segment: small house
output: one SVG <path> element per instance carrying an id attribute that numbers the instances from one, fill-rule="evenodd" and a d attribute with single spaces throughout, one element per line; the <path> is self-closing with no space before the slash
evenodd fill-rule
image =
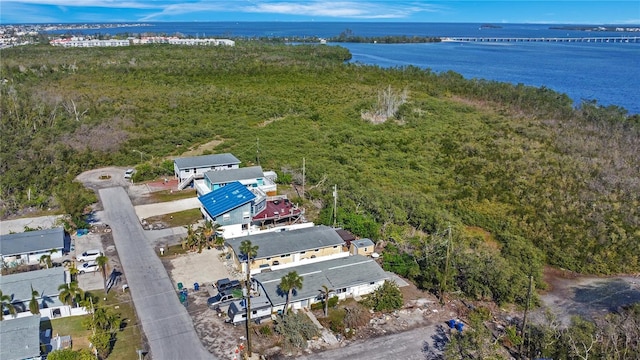
<path id="1" fill-rule="evenodd" d="M 201 186 L 197 186 L 198 193 L 202 195 L 225 186 L 230 183 L 237 181 L 244 185 L 250 189 L 260 189 L 268 196 L 275 196 L 277 193 L 277 185 L 275 182 L 276 175 L 268 176 L 263 171 L 262 167 L 258 166 L 247 167 L 234 169 L 229 169 L 225 171 L 207 171 L 204 175 L 204 180 Z"/>
<path id="2" fill-rule="evenodd" d="M 370 256 L 374 251 L 375 245 L 372 240 L 367 238 L 363 238 L 365 239 L 360 239 L 351 241 L 350 250 L 350 255 L 355 255 Z"/>

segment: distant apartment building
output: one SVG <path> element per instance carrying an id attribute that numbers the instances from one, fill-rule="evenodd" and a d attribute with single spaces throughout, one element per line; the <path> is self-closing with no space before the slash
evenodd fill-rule
<path id="1" fill-rule="evenodd" d="M 50 41 L 50 45 L 54 46 L 69 47 L 114 47 L 135 45 L 156 44 L 184 45 L 187 46 L 235 46 L 235 41 L 228 39 L 219 39 L 207 38 L 203 39 L 189 38 L 168 37 L 160 36 L 135 38 L 131 37 L 127 39 L 108 39 L 104 40 L 81 37 L 64 38 L 54 39 Z"/>

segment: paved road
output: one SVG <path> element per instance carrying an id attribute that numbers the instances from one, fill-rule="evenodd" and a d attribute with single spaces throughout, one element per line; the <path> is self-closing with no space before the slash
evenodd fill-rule
<path id="1" fill-rule="evenodd" d="M 361 360 L 386 360 L 393 359 L 422 360 L 441 359 L 441 352 L 437 349 L 443 346 L 442 340 L 446 334 L 443 327 L 439 325 L 431 325 L 404 332 L 389 335 L 363 341 L 358 341 L 341 348 L 326 351 L 296 358 L 299 360 L 329 360 L 338 359 Z"/>
<path id="2" fill-rule="evenodd" d="M 190 359 L 217 359 L 204 349 L 194 329 L 192 321 L 186 310 L 180 303 L 173 285 L 164 267 L 147 240 L 127 193 L 121 186 L 98 190 L 104 209 L 104 221 L 111 225 L 114 240 L 130 289 L 139 319 L 150 346 L 151 357 L 156 360 Z"/>

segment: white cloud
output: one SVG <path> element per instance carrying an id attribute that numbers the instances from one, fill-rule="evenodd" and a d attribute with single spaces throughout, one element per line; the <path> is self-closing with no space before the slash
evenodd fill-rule
<path id="1" fill-rule="evenodd" d="M 220 12 L 228 12 L 262 14 L 273 14 L 299 16 L 368 19 L 399 18 L 405 18 L 420 12 L 433 12 L 438 11 L 438 7 L 418 2 L 386 1 L 375 2 L 345 1 L 311 1 L 307 2 L 293 1 L 247 1 L 226 1 L 171 4 L 163 7 L 162 11 L 147 16 L 141 20 L 149 20 L 161 17 L 168 17 L 190 13 L 209 12 L 213 11 Z"/>

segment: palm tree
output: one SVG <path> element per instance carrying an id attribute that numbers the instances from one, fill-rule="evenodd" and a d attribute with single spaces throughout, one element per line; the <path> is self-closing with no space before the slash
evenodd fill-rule
<path id="1" fill-rule="evenodd" d="M 0 310 L 0 322 L 1 320 L 2 322 L 5 309 L 11 314 L 14 315 L 16 314 L 16 310 L 12 303 L 11 304 L 12 298 L 10 295 L 4 295 L 1 289 L 0 291 L 0 301 L 1 305 Z"/>
<path id="2" fill-rule="evenodd" d="M 182 244 L 182 248 L 191 250 L 194 249 L 197 244 L 197 239 L 198 235 L 196 230 L 194 229 L 192 224 L 190 224 L 184 227 L 187 229 L 187 236 L 183 239 Z"/>
<path id="3" fill-rule="evenodd" d="M 49 254 L 42 255 L 39 260 L 39 263 L 46 266 L 47 269 L 52 267 L 52 262 L 51 255 L 57 252 L 59 250 L 55 249 L 51 249 L 50 251 L 49 249 Z"/>
<path id="4" fill-rule="evenodd" d="M 103 285 L 105 292 L 105 296 L 107 293 L 107 281 L 106 283 L 108 267 L 108 262 L 109 258 L 104 255 L 101 255 L 96 258 L 96 262 L 101 272 L 103 279 Z"/>
<path id="5" fill-rule="evenodd" d="M 76 262 L 71 262 L 71 264 L 68 270 L 71 278 L 71 281 L 76 281 L 79 271 L 75 263 Z"/>
<path id="6" fill-rule="evenodd" d="M 34 290 L 32 284 L 31 287 L 31 293 L 32 297 L 29 303 L 29 308 L 31 313 L 35 315 L 40 313 L 40 306 L 37 300 L 37 298 L 41 295 L 37 292 L 39 291 Z"/>
<path id="7" fill-rule="evenodd" d="M 322 290 L 319 290 L 322 294 L 324 305 L 324 316 L 327 317 L 328 315 L 328 304 L 330 293 L 334 291 L 334 290 L 325 285 L 322 285 Z"/>
<path id="8" fill-rule="evenodd" d="M 286 301 L 283 316 L 287 313 L 289 305 L 290 299 L 297 290 L 302 289 L 303 283 L 303 278 L 298 275 L 296 271 L 291 271 L 281 278 L 281 283 L 278 285 L 281 291 L 286 294 Z"/>
<path id="9" fill-rule="evenodd" d="M 245 240 L 241 242 L 239 250 L 241 254 L 245 257 L 246 261 L 246 288 L 247 292 L 246 303 L 246 311 L 247 317 L 246 324 L 247 346 L 247 353 L 250 358 L 252 356 L 251 343 L 251 333 L 250 329 L 251 313 L 251 297 L 250 290 L 251 286 L 250 273 L 250 264 L 257 255 L 258 249 L 260 247 L 252 245 L 251 240 Z"/>
<path id="10" fill-rule="evenodd" d="M 68 305 L 77 306 L 77 303 L 82 300 L 84 295 L 84 291 L 79 287 L 77 281 L 73 281 L 68 284 L 63 284 L 58 287 L 58 290 L 60 290 L 59 299 L 64 303 Z"/>

